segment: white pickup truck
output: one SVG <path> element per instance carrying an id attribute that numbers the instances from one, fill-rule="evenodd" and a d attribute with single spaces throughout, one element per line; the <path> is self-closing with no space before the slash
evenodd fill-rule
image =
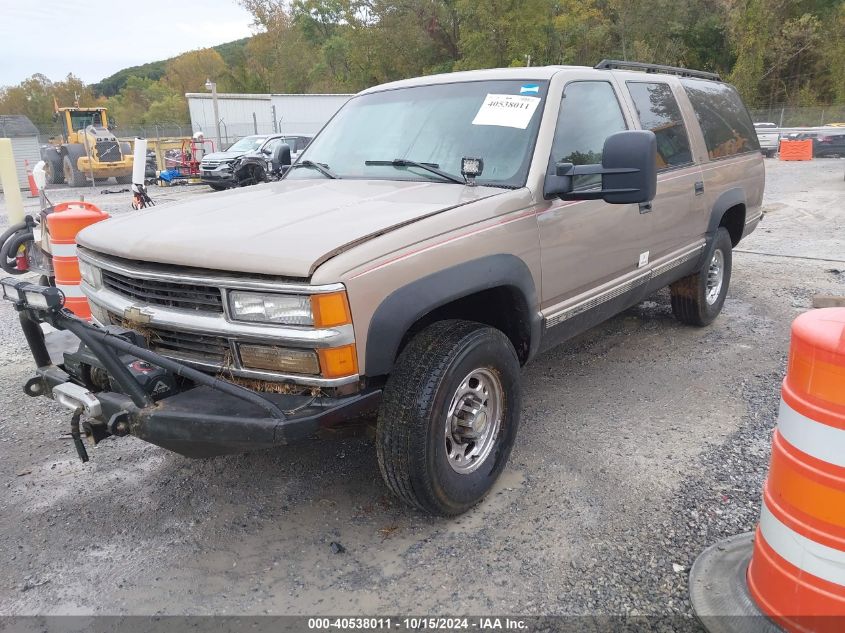
<path id="1" fill-rule="evenodd" d="M 772 157 L 778 152 L 781 135 L 776 123 L 766 122 L 756 122 L 754 126 L 759 142 L 761 152 L 767 157 Z"/>

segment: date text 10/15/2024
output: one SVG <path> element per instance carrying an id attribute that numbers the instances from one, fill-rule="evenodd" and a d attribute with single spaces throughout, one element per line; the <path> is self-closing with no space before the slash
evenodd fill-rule
<path id="1" fill-rule="evenodd" d="M 415 631 L 429 630 L 448 631 L 461 631 L 465 630 L 488 631 L 504 630 L 523 631 L 528 629 L 527 621 L 519 618 L 501 617 L 481 617 L 475 618 L 459 617 L 337 617 L 308 618 L 308 630 L 359 630 L 368 631 L 400 629 Z"/>

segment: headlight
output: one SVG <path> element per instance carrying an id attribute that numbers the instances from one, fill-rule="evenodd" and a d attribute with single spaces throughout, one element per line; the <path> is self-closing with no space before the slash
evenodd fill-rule
<path id="1" fill-rule="evenodd" d="M 314 324 L 311 306 L 310 297 L 306 295 L 289 295 L 235 291 L 231 291 L 229 295 L 229 304 L 231 317 L 236 320 L 258 322 L 308 326 Z"/>
<path id="2" fill-rule="evenodd" d="M 102 275 L 100 269 L 80 258 L 78 261 L 81 279 L 90 285 L 95 288 L 100 288 L 102 285 Z"/>

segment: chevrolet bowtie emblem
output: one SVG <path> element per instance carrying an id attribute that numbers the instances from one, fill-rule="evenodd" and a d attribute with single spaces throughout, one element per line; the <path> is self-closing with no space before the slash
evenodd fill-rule
<path id="1" fill-rule="evenodd" d="M 133 306 L 124 310 L 123 315 L 124 319 L 127 321 L 140 324 L 149 323 L 151 320 L 151 315 L 142 311 L 142 309 L 136 306 Z"/>

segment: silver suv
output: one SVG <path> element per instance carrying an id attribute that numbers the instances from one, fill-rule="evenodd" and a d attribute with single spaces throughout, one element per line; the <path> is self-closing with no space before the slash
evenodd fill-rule
<path id="1" fill-rule="evenodd" d="M 370 88 L 349 101 L 309 145 L 282 180 L 96 224 L 78 235 L 84 289 L 98 324 L 88 325 L 59 310 L 50 289 L 6 288 L 26 317 L 22 321 L 39 368 L 26 392 L 50 395 L 87 419 L 95 437 L 130 434 L 191 457 L 245 451 L 366 425 L 375 416 L 376 454 L 387 486 L 400 498 L 428 512 L 455 516 L 481 500 L 504 468 L 515 440 L 520 416 L 520 367 L 539 353 L 599 323 L 668 285 L 674 314 L 684 323 L 705 327 L 720 313 L 732 274 L 732 248 L 760 222 L 765 170 L 754 127 L 736 91 L 713 74 L 607 60 L 594 68 L 560 66 L 487 70 L 423 77 Z M 83 341 L 59 366 L 49 363 L 37 321 L 75 332 Z"/>

